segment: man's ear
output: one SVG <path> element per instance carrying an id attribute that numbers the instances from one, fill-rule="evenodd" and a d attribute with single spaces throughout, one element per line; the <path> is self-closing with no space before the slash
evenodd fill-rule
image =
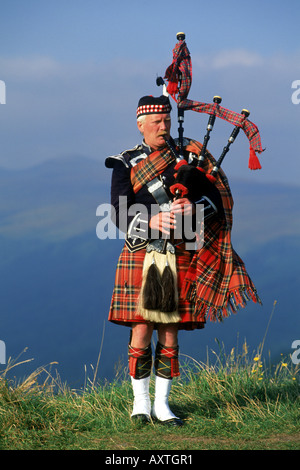
<path id="1" fill-rule="evenodd" d="M 143 133 L 143 121 L 137 121 L 137 125 L 138 129 L 142 135 Z"/>

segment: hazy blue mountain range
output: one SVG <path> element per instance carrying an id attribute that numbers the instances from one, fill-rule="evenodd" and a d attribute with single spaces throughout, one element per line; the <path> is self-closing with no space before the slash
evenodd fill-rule
<path id="1" fill-rule="evenodd" d="M 77 388 L 83 387 L 86 375 L 92 377 L 102 339 L 103 339 L 98 378 L 114 379 L 115 364 L 122 363 L 126 366 L 129 329 L 109 324 L 107 320 L 116 264 L 123 240 L 99 240 L 96 235 L 96 226 L 99 220 L 96 216 L 97 205 L 110 202 L 110 172 L 99 162 L 81 157 L 49 161 L 39 166 L 23 170 L 0 170 L 0 246 L 1 252 L 0 275 L 0 339 L 6 343 L 6 355 L 15 358 L 28 346 L 27 352 L 19 359 L 35 358 L 31 364 L 14 369 L 14 375 L 19 376 L 54 361 L 59 363 L 56 367 L 62 379 Z M 234 212 L 233 245 L 244 261 L 262 299 L 263 307 L 252 304 L 221 324 L 209 323 L 203 331 L 180 332 L 180 353 L 205 362 L 208 350 L 219 351 L 215 338 L 224 343 L 228 352 L 234 347 L 241 348 L 245 337 L 252 352 L 263 339 L 275 299 L 277 303 L 265 343 L 265 351 L 275 360 L 281 354 L 290 354 L 292 341 L 300 338 L 298 295 L 300 280 L 298 261 L 300 245 L 299 203 L 300 187 L 291 187 L 274 184 L 262 185 L 254 184 L 250 181 L 230 181 L 235 203 Z"/>

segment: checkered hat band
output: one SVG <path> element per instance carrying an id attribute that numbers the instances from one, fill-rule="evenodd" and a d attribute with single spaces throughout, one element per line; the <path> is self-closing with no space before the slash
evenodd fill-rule
<path id="1" fill-rule="evenodd" d="M 172 110 L 171 109 L 170 105 L 160 105 L 154 104 L 152 105 L 143 105 L 138 107 L 137 110 L 137 117 L 142 116 L 140 115 L 151 114 L 168 113 Z"/>

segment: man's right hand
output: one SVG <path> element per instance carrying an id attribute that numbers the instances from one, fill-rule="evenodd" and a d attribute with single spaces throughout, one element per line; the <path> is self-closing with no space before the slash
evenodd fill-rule
<path id="1" fill-rule="evenodd" d="M 170 230 L 176 228 L 176 220 L 175 216 L 173 212 L 159 212 L 159 213 L 151 217 L 149 224 L 150 228 L 156 230 L 158 230 L 163 233 L 167 235 L 170 235 Z"/>

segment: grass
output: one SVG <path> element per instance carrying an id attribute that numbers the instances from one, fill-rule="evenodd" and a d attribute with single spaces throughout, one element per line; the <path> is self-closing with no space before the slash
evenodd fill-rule
<path id="1" fill-rule="evenodd" d="M 276 365 L 265 365 L 261 359 L 262 347 L 250 357 L 246 342 L 240 352 L 233 349 L 227 355 L 223 346 L 219 345 L 219 353 L 213 353 L 213 364 L 210 358 L 205 364 L 181 355 L 181 377 L 174 380 L 170 397 L 171 408 L 183 418 L 185 424 L 182 428 L 170 429 L 156 422 L 145 426 L 131 422 L 130 418 L 133 396 L 126 369 L 118 373 L 114 383 L 96 384 L 95 373 L 91 380 L 87 380 L 83 391 L 75 391 L 62 384 L 58 376 L 54 377 L 47 368 L 39 368 L 19 383 L 13 383 L 7 378 L 8 374 L 18 363 L 9 361 L 4 371 L 0 373 L 0 450 L 34 450 L 38 449 L 69 450 L 93 449 L 102 450 L 193 450 L 206 449 L 255 450 L 262 449 L 295 450 L 300 448 L 299 369 L 289 359 L 283 359 Z M 153 398 L 153 382 L 151 382 L 151 394 Z"/>

